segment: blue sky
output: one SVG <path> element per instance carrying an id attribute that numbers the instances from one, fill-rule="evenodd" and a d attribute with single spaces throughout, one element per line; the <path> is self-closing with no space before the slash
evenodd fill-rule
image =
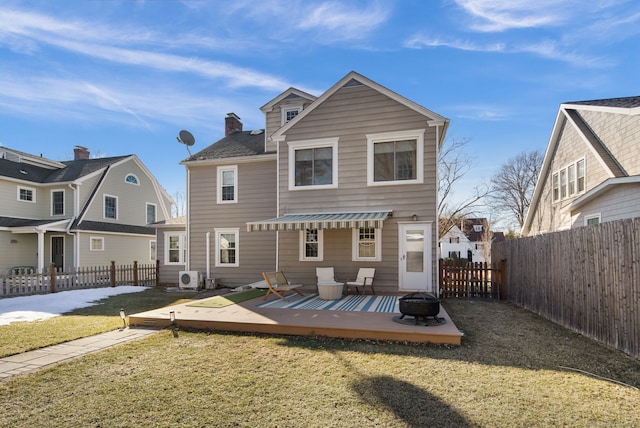
<path id="1" fill-rule="evenodd" d="M 640 95 L 640 2 L 633 0 L 535 0 L 471 0 L 289 1 L 109 0 L 22 1 L 4 0 L 0 9 L 0 145 L 58 160 L 72 159 L 74 145 L 83 145 L 102 157 L 136 153 L 171 195 L 185 190 L 185 171 L 179 162 L 189 154 L 175 139 L 181 129 L 189 130 L 197 139 L 192 153 L 223 137 L 225 113 L 234 112 L 242 118 L 245 130 L 264 128 L 264 117 L 258 108 L 291 86 L 318 95 L 353 70 L 451 120 L 448 138 L 467 139 L 473 166 L 456 195 L 463 197 L 465 188 L 489 179 L 500 165 L 522 151 L 545 148 L 561 102 Z"/>

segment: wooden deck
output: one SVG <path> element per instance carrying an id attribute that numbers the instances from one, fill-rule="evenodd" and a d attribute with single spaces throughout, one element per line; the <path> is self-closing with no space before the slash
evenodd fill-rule
<path id="1" fill-rule="evenodd" d="M 170 326 L 169 311 L 174 310 L 177 327 L 202 330 L 262 333 L 307 336 L 322 336 L 339 338 L 385 340 L 456 345 L 460 345 L 462 334 L 455 325 L 442 305 L 438 316 L 446 321 L 439 325 L 429 326 L 398 323 L 392 319 L 401 313 L 379 313 L 348 311 L 261 308 L 256 305 L 264 302 L 262 297 L 256 298 L 221 308 L 208 308 L 187 306 L 187 303 L 153 310 L 129 316 L 129 326 L 140 326 L 165 328 Z"/>

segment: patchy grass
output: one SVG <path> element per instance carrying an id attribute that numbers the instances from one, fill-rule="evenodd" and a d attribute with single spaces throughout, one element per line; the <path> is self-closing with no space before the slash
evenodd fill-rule
<path id="1" fill-rule="evenodd" d="M 164 288 L 151 288 L 138 293 L 124 294 L 113 296 L 100 300 L 98 305 L 77 309 L 66 314 L 41 321 L 12 323 L 6 326 L 0 326 L 0 357 L 7 356 L 75 339 L 109 331 L 122 327 L 122 322 L 119 316 L 119 312 L 121 308 L 125 309 L 126 314 L 138 313 L 156 308 L 183 302 L 183 300 L 198 297 L 192 292 L 166 292 Z"/>
<path id="2" fill-rule="evenodd" d="M 455 347 L 317 338 L 209 333 L 162 331 L 157 335 L 0 383 L 0 401 L 4 404 L 0 427 L 67 426 L 169 427 L 272 426 L 640 426 L 640 362 L 612 349 L 564 329 L 514 305 L 483 302 L 447 301 L 443 302 L 455 323 L 466 333 L 461 347 Z"/>

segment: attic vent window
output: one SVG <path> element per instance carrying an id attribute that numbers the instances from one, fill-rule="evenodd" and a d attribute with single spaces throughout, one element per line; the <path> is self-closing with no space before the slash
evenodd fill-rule
<path id="1" fill-rule="evenodd" d="M 285 124 L 296 117 L 302 110 L 302 106 L 290 106 L 288 107 L 284 107 L 281 109 L 282 115 L 281 120 L 281 124 L 284 125 Z"/>
<path id="2" fill-rule="evenodd" d="M 135 185 L 139 185 L 139 181 L 137 177 L 133 174 L 128 174 L 125 179 L 125 182 L 131 184 Z"/>

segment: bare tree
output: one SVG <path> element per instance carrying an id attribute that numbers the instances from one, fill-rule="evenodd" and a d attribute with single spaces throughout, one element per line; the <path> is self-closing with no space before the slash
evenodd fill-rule
<path id="1" fill-rule="evenodd" d="M 459 188 L 465 175 L 470 169 L 472 160 L 468 153 L 464 151 L 465 146 L 469 143 L 469 139 L 452 139 L 446 140 L 440 152 L 439 160 L 438 203 L 439 229 L 439 239 L 446 235 L 455 224 L 459 224 L 461 219 L 472 215 L 474 210 L 481 207 L 482 203 L 491 190 L 488 185 L 481 183 L 470 189 L 470 194 L 461 199 L 455 199 L 455 190 Z"/>
<path id="2" fill-rule="evenodd" d="M 186 196 L 184 191 L 176 191 L 173 198 L 175 203 L 172 208 L 172 217 L 178 217 L 186 215 Z"/>
<path id="3" fill-rule="evenodd" d="M 543 153 L 539 150 L 528 152 L 523 152 L 512 158 L 502 165 L 492 179 L 491 191 L 489 198 L 492 205 L 496 210 L 508 214 L 510 218 L 515 218 L 520 228 L 522 228 L 531 200 L 536 182 L 542 165 Z"/>

